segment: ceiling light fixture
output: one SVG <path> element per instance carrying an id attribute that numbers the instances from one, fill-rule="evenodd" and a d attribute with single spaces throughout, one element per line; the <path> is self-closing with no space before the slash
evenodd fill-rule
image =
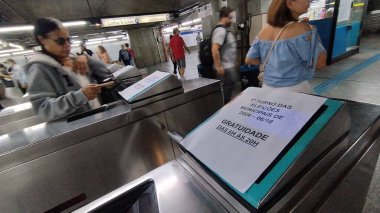
<path id="1" fill-rule="evenodd" d="M 22 26 L 18 26 L 8 27 L 4 27 L 0 28 L 0 33 L 12 32 L 21 31 L 30 31 L 34 29 L 34 26 L 30 25 L 26 25 Z M 67 27 L 80 26 L 86 25 L 88 23 L 85 21 L 74 21 L 72 22 L 65 22 L 64 21 L 63 26 Z"/>
<path id="2" fill-rule="evenodd" d="M 101 41 L 104 43 L 107 42 L 111 42 L 119 40 L 117 39 L 108 39 L 106 40 Z"/>
<path id="3" fill-rule="evenodd" d="M 34 29 L 34 27 L 30 25 L 26 25 L 28 26 L 22 26 L 10 27 L 6 27 L 0 28 L 0 33 L 4 32 L 8 32 L 23 31 L 29 31 Z"/>
<path id="4" fill-rule="evenodd" d="M 88 42 L 99 41 L 105 40 L 108 38 L 103 37 L 101 38 L 88 39 Z"/>
<path id="5" fill-rule="evenodd" d="M 9 43 L 9 46 L 12 47 L 22 50 L 24 50 L 24 48 L 22 46 L 11 43 Z"/>
<path id="6" fill-rule="evenodd" d="M 125 36 L 123 35 L 118 35 L 116 36 L 109 36 L 108 39 L 112 39 L 121 38 Z"/>
<path id="7" fill-rule="evenodd" d="M 192 24 L 194 22 L 190 21 L 188 21 L 183 23 L 182 22 L 181 26 L 188 26 Z"/>
<path id="8" fill-rule="evenodd" d="M 11 56 L 11 54 L 2 54 L 1 53 L 0 58 L 5 57 Z"/>
<path id="9" fill-rule="evenodd" d="M 9 50 L 4 50 L 0 51 L 0 54 L 4 53 L 8 53 L 20 51 L 20 49 L 7 49 Z"/>
<path id="10" fill-rule="evenodd" d="M 12 55 L 20 55 L 25 54 L 32 53 L 35 51 L 33 50 L 27 50 L 25 51 L 24 51 L 12 53 Z"/>
<path id="11" fill-rule="evenodd" d="M 64 21 L 63 26 L 67 27 L 78 26 L 82 26 L 87 24 L 87 22 L 85 21 L 75 21 L 71 22 L 65 22 Z"/>
<path id="12" fill-rule="evenodd" d="M 100 41 L 94 41 L 92 42 L 86 42 L 86 45 L 90 45 L 99 44 L 102 42 Z"/>
<path id="13" fill-rule="evenodd" d="M 81 44 L 83 42 L 79 40 L 74 40 L 73 39 L 72 44 Z"/>

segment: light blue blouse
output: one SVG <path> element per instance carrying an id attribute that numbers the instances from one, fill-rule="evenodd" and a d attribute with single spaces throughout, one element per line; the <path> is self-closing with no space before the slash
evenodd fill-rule
<path id="1" fill-rule="evenodd" d="M 264 83 L 269 86 L 274 87 L 287 87 L 296 85 L 304 81 L 312 79 L 314 76 L 319 55 L 323 52 L 326 52 L 321 42 L 316 28 L 313 28 L 313 30 L 289 39 L 277 41 L 275 46 L 265 67 L 264 76 Z M 263 63 L 272 45 L 273 41 L 266 41 L 256 38 L 253 42 L 249 51 L 246 57 L 253 59 L 260 59 L 262 63 Z"/>

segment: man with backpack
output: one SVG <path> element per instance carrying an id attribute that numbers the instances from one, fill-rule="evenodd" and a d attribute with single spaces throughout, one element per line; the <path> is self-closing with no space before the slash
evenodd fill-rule
<path id="1" fill-rule="evenodd" d="M 234 10 L 228 7 L 223 7 L 220 11 L 220 16 L 219 23 L 214 30 L 212 34 L 212 44 L 211 49 L 213 62 L 213 66 L 216 72 L 217 76 L 222 82 L 224 98 L 225 103 L 228 103 L 231 99 L 235 90 L 238 89 L 239 75 L 236 67 L 237 51 L 237 45 L 236 40 L 234 36 L 228 29 L 232 24 L 234 19 L 233 14 Z"/>
<path id="2" fill-rule="evenodd" d="M 129 47 L 129 45 L 127 42 L 125 45 L 127 51 L 128 51 L 130 58 L 130 63 L 132 66 L 136 66 L 135 61 L 135 54 L 133 49 Z"/>
<path id="3" fill-rule="evenodd" d="M 124 45 L 121 45 L 121 49 L 119 51 L 119 61 L 124 63 L 125 66 L 131 65 L 131 54 L 130 56 L 129 52 Z"/>

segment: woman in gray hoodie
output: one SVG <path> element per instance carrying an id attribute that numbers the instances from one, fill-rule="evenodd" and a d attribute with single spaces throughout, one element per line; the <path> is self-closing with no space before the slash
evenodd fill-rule
<path id="1" fill-rule="evenodd" d="M 90 109 L 90 101 L 96 99 L 101 91 L 100 85 L 89 82 L 101 81 L 109 77 L 110 74 L 105 65 L 100 61 L 87 56 L 81 56 L 74 58 L 69 57 L 71 46 L 70 36 L 68 30 L 64 27 L 60 21 L 52 18 L 40 18 L 35 22 L 34 34 L 36 41 L 42 46 L 42 51 L 36 54 L 29 62 L 26 67 L 28 78 L 29 86 L 28 90 L 32 104 L 38 116 L 48 121 L 54 120 L 65 117 L 72 114 L 82 112 Z M 84 83 L 80 79 L 81 75 L 86 77 L 88 83 Z"/>

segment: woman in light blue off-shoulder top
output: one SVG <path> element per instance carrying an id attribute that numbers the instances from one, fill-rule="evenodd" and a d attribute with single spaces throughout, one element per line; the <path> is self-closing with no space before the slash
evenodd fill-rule
<path id="1" fill-rule="evenodd" d="M 276 43 L 274 48 L 265 67 L 264 76 L 263 88 L 279 89 L 292 91 L 296 92 L 313 93 L 310 85 L 308 81 L 314 77 L 314 73 L 316 69 L 320 69 L 326 67 L 326 52 L 320 41 L 317 30 L 308 24 L 300 22 L 296 22 L 286 27 Z M 276 37 L 284 26 L 291 22 L 298 20 L 299 16 L 307 12 L 310 2 L 309 0 L 273 0 L 268 12 L 268 21 L 269 25 L 262 30 L 253 42 L 249 51 L 246 57 L 246 63 L 251 64 L 258 65 L 264 62 Z"/>

